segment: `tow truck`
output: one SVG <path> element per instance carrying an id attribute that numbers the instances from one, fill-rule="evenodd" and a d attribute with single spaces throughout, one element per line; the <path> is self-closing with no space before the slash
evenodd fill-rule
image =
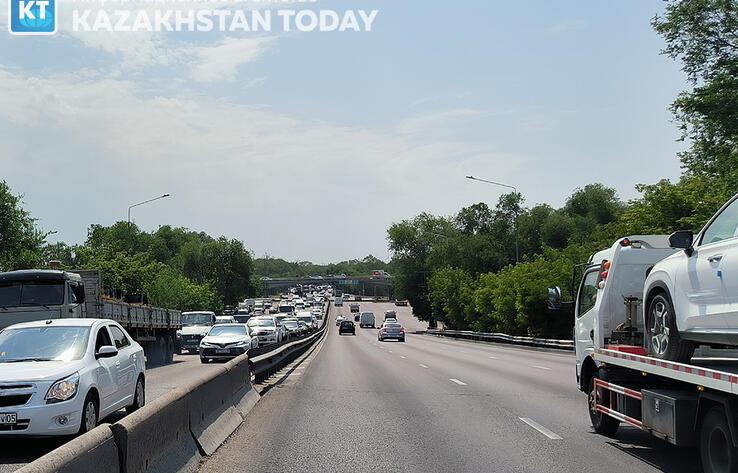
<path id="1" fill-rule="evenodd" d="M 700 346 L 688 363 L 669 362 L 649 356 L 644 345 L 643 290 L 645 278 L 655 263 L 677 251 L 669 246 L 669 237 L 665 235 L 636 235 L 619 239 L 611 247 L 594 254 L 585 265 L 574 306 L 574 340 L 576 355 L 576 373 L 578 388 L 588 395 L 588 411 L 593 428 L 597 433 L 610 437 L 616 437 L 620 424 L 626 424 L 649 433 L 674 445 L 699 448 L 703 470 L 707 473 L 738 472 L 738 359 L 724 356 L 731 353 L 723 347 Z M 550 288 L 549 294 L 560 296 L 560 288 Z"/>

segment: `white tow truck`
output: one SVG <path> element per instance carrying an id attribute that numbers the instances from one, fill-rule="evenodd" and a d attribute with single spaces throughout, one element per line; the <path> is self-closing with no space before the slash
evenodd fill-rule
<path id="1" fill-rule="evenodd" d="M 620 424 L 624 423 L 645 431 L 674 445 L 699 448 L 704 472 L 709 473 L 738 472 L 738 359 L 713 356 L 721 350 L 703 346 L 697 349 L 689 363 L 672 362 L 649 356 L 644 347 L 643 296 L 644 282 L 654 264 L 680 250 L 672 248 L 666 235 L 638 235 L 620 239 L 611 247 L 594 254 L 585 267 L 574 305 L 574 336 L 577 382 L 580 389 L 588 395 L 588 411 L 595 431 L 606 436 L 615 436 Z"/>

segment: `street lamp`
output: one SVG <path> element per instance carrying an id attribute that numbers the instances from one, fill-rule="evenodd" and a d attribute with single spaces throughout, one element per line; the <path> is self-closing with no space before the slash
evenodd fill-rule
<path id="1" fill-rule="evenodd" d="M 164 198 L 171 196 L 169 195 L 171 194 L 167 193 L 160 196 L 141 202 L 132 205 L 128 207 L 128 227 L 130 227 L 131 219 L 131 209 L 138 206 L 158 200 Z"/>
<path id="2" fill-rule="evenodd" d="M 483 179 L 479 178 L 469 175 L 465 176 L 468 179 L 508 188 L 512 189 L 516 195 L 518 193 L 516 187 L 506 184 L 498 182 Z M 516 207 L 515 214 L 514 224 L 515 236 L 515 243 L 516 259 L 516 263 L 519 263 L 519 246 L 518 223 L 518 210 Z"/>

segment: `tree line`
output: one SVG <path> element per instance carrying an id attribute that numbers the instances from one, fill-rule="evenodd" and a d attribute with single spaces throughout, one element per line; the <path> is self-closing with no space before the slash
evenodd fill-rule
<path id="1" fill-rule="evenodd" d="M 682 62 L 682 68 L 693 88 L 680 94 L 670 107 L 688 149 L 679 155 L 683 170 L 680 180 L 637 185 L 641 198 L 622 203 L 615 190 L 596 182 L 576 189 L 560 209 L 543 204 L 527 208 L 522 195 L 515 193 L 504 194 L 493 209 L 482 203 L 463 208 L 455 216 L 445 217 L 425 213 L 392 225 L 388 230 L 389 247 L 392 254 L 393 280 L 396 294 L 409 300 L 419 319 L 441 321 L 451 328 L 559 338 L 571 336 L 571 314 L 548 312 L 546 308 L 547 287 L 559 285 L 566 300 L 572 292 L 574 264 L 585 262 L 592 253 L 610 245 L 619 237 L 632 234 L 661 234 L 683 229 L 698 231 L 716 210 L 738 190 L 738 35 L 738 3 L 732 0 L 668 0 L 664 14 L 653 18 L 651 24 L 667 43 L 662 53 Z M 518 264 L 515 260 L 515 230 L 516 222 L 521 258 Z"/>

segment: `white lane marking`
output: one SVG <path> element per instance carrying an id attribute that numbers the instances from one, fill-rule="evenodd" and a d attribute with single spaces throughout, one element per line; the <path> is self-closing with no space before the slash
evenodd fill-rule
<path id="1" fill-rule="evenodd" d="M 534 421 L 529 418 L 518 417 L 519 419 L 528 425 L 532 427 L 547 437 L 552 440 L 560 440 L 563 438 L 558 435 Z"/>
<path id="2" fill-rule="evenodd" d="M 388 353 L 393 353 L 393 351 L 391 350 L 389 350 Z"/>
<path id="3" fill-rule="evenodd" d="M 299 376 L 303 374 L 304 373 L 298 372 L 293 372 L 292 375 L 297 376 Z"/>
<path id="4" fill-rule="evenodd" d="M 421 363 L 418 365 L 423 368 L 428 369 L 428 366 L 425 365 Z"/>
<path id="5" fill-rule="evenodd" d="M 490 359 L 499 360 L 499 357 L 493 356 L 489 356 Z"/>
<path id="6" fill-rule="evenodd" d="M 406 357 L 401 355 L 400 354 L 400 358 L 405 359 L 406 359 Z"/>
<path id="7" fill-rule="evenodd" d="M 531 367 L 543 370 L 551 371 L 551 368 L 545 367 L 546 366 L 531 365 Z"/>
<path id="8" fill-rule="evenodd" d="M 457 379 L 451 378 L 450 377 L 450 381 L 451 381 L 459 385 L 466 386 L 467 384 Z"/>

